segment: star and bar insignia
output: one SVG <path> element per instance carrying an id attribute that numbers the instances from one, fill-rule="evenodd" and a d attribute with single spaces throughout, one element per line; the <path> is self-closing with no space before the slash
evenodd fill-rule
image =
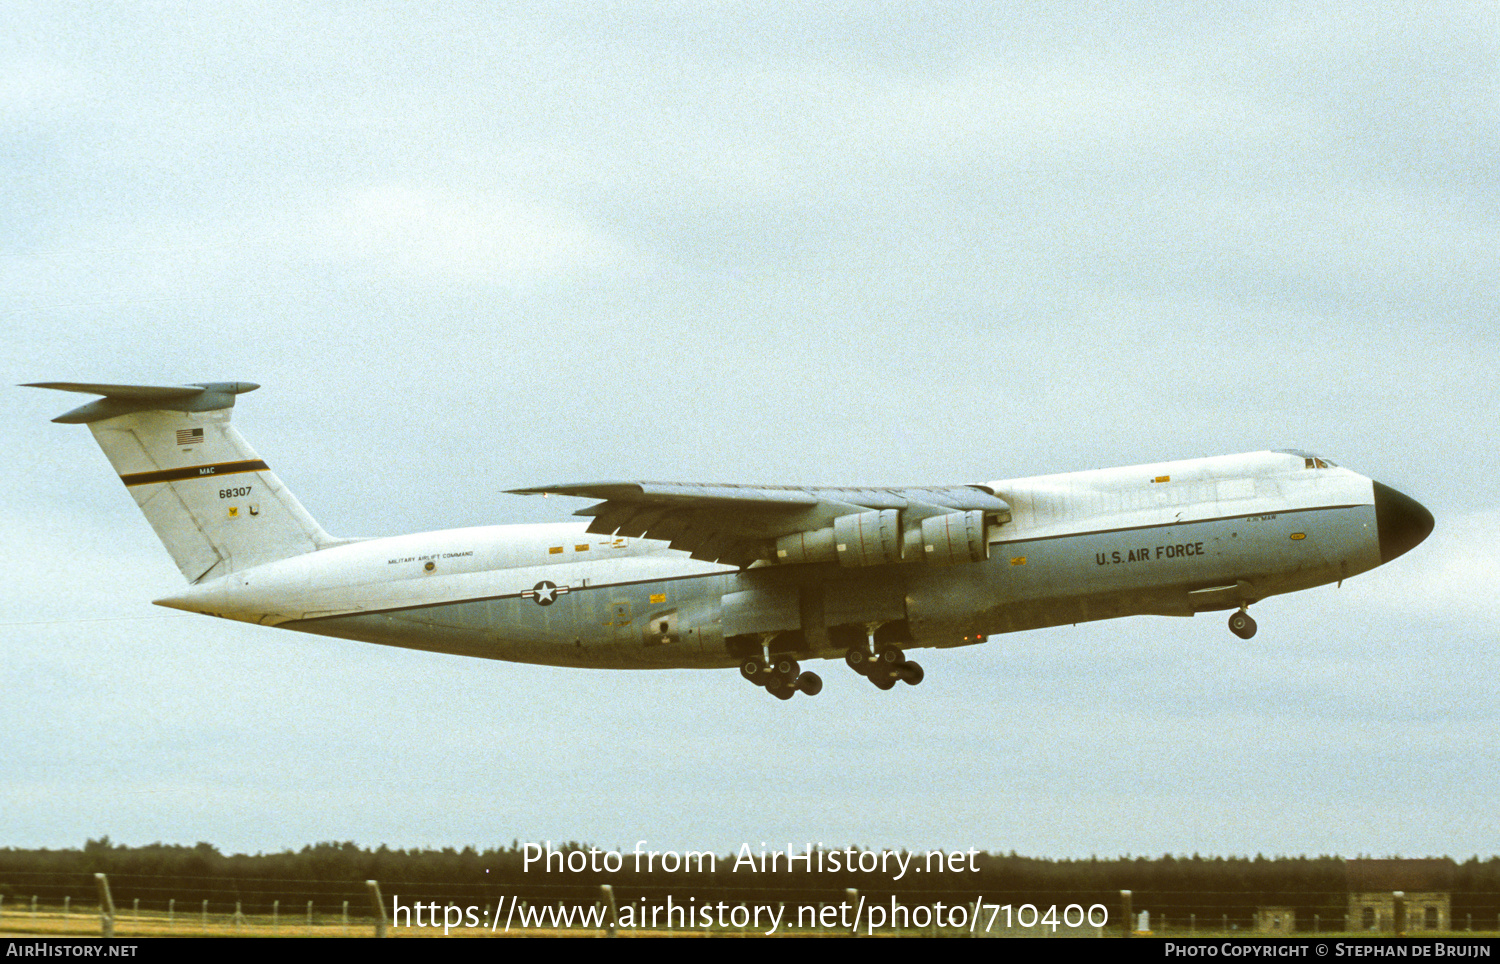
<path id="1" fill-rule="evenodd" d="M 522 598 L 531 598 L 539 605 L 544 606 L 550 605 L 556 601 L 556 597 L 569 592 L 571 587 L 565 586 L 559 586 L 549 581 L 541 581 L 532 589 L 521 593 Z"/>

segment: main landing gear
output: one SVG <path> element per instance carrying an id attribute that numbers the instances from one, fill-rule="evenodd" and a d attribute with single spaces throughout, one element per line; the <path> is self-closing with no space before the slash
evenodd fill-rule
<path id="1" fill-rule="evenodd" d="M 1246 607 L 1242 605 L 1241 609 L 1235 612 L 1229 617 L 1228 624 L 1230 631 L 1242 639 L 1249 639 L 1254 636 L 1257 630 L 1257 625 L 1255 621 L 1248 613 Z"/>
<path id="2" fill-rule="evenodd" d="M 798 691 L 810 696 L 818 695 L 823 686 L 821 678 L 814 672 L 802 672 L 796 659 L 789 655 L 780 655 L 769 661 L 754 656 L 741 661 L 740 672 L 743 677 L 756 685 L 763 687 L 774 696 L 781 700 L 789 700 Z"/>
<path id="3" fill-rule="evenodd" d="M 846 663 L 854 670 L 867 678 L 880 690 L 890 690 L 899 680 L 915 687 L 924 679 L 924 673 L 919 664 L 905 659 L 904 654 L 900 648 L 890 644 L 883 644 L 874 648 L 873 652 L 857 647 L 850 648 L 846 654 Z"/>

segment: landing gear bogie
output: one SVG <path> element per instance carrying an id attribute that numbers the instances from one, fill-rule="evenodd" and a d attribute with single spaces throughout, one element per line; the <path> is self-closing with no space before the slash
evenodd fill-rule
<path id="1" fill-rule="evenodd" d="M 742 677 L 752 683 L 765 689 L 779 700 L 790 700 L 798 691 L 812 697 L 821 692 L 823 685 L 821 677 L 817 673 L 801 671 L 798 661 L 794 657 L 784 655 L 776 658 L 768 663 L 762 659 L 751 657 L 742 661 L 739 668 Z"/>
<path id="2" fill-rule="evenodd" d="M 905 682 L 909 685 L 918 685 L 925 677 L 920 665 L 913 661 L 906 660 L 904 653 L 899 647 L 889 643 L 874 645 L 873 652 L 857 646 L 850 648 L 846 653 L 845 659 L 850 668 L 869 679 L 871 683 L 881 690 L 890 690 L 898 682 Z"/>

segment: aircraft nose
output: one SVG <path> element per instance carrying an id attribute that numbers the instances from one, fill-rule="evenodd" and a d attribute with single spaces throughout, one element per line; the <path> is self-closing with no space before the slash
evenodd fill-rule
<path id="1" fill-rule="evenodd" d="M 1434 527 L 1434 518 L 1427 509 L 1410 497 L 1379 482 L 1373 482 L 1378 537 L 1382 564 L 1388 562 L 1407 552 L 1425 540 Z"/>

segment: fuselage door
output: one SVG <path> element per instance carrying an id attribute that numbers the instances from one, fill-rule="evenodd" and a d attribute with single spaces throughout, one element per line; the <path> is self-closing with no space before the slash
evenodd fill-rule
<path id="1" fill-rule="evenodd" d="M 611 620 L 613 627 L 615 640 L 626 641 L 632 636 L 633 612 L 632 601 L 616 599 L 611 602 Z"/>

